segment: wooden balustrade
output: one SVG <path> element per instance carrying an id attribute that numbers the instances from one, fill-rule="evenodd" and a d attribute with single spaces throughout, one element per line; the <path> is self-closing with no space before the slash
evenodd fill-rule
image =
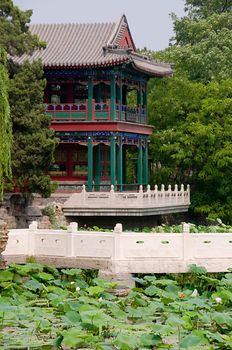
<path id="1" fill-rule="evenodd" d="M 88 100 L 86 100 L 81 103 L 53 103 L 45 104 L 45 113 L 51 116 L 53 122 L 59 122 L 88 121 Z M 124 105 L 121 105 L 121 121 L 125 121 L 129 122 L 142 124 L 146 124 L 146 109 L 142 108 L 132 107 Z M 110 99 L 105 102 L 96 102 L 93 98 L 93 120 L 97 120 L 99 119 L 106 120 L 110 120 Z M 120 120 L 120 105 L 116 103 L 116 120 Z"/>

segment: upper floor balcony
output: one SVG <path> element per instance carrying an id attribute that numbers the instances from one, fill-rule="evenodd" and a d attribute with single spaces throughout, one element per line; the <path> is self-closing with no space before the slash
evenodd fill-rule
<path id="1" fill-rule="evenodd" d="M 138 77 L 136 81 L 129 77 L 119 77 L 114 74 L 109 75 L 101 73 L 104 75 L 98 76 L 79 77 L 72 80 L 64 77 L 57 80 L 47 80 L 47 85 L 45 91 L 45 111 L 51 118 L 52 123 L 65 123 L 118 121 L 146 125 L 147 123 L 147 82 Z"/>
<path id="2" fill-rule="evenodd" d="M 106 100 L 106 102 L 97 102 L 93 98 L 91 102 L 87 99 L 78 103 L 51 103 L 45 104 L 45 112 L 51 117 L 51 121 L 57 123 L 61 123 L 91 121 L 120 121 L 141 124 L 147 124 L 147 111 L 143 106 L 135 107 L 130 106 L 117 103 L 116 102 L 113 106 L 110 99 Z"/>

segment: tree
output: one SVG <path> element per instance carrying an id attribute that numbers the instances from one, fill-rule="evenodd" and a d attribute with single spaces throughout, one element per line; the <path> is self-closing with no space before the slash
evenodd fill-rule
<path id="1" fill-rule="evenodd" d="M 174 16 L 173 15 L 175 35 L 175 45 L 171 46 L 167 52 L 168 59 L 175 63 L 177 72 L 183 72 L 192 80 L 202 81 L 206 83 L 212 80 L 216 80 L 232 78 L 232 12 L 216 14 L 200 20 L 194 18 L 194 20 L 187 16 L 181 19 Z"/>
<path id="2" fill-rule="evenodd" d="M 11 157 L 12 135 L 12 128 L 10 114 L 10 109 L 8 99 L 8 74 L 6 68 L 6 55 L 4 50 L 0 48 L 0 197 L 1 199 L 3 194 L 4 180 L 5 178 L 9 178 L 11 175 Z"/>
<path id="3" fill-rule="evenodd" d="M 177 77 L 159 81 L 153 82 L 155 86 L 150 97 L 153 102 L 150 106 L 151 110 L 156 109 L 151 122 L 156 125 L 156 130 L 152 137 L 150 150 L 156 169 L 153 178 L 153 183 L 182 183 L 191 185 L 191 200 L 195 213 L 200 213 L 215 218 L 220 217 L 227 221 L 231 221 L 232 213 L 232 180 L 231 176 L 232 168 L 232 145 L 231 141 L 232 129 L 232 80 L 227 80 L 220 83 L 212 82 L 207 85 L 195 82 L 191 82 L 187 79 Z"/>
<path id="4" fill-rule="evenodd" d="M 43 95 L 46 82 L 43 78 L 43 67 L 41 62 L 37 61 L 32 64 L 26 62 L 18 68 L 11 83 L 9 95 L 11 106 L 11 113 L 13 124 L 13 129 L 14 139 L 12 157 L 12 163 L 14 186 L 19 188 L 25 193 L 37 192 L 49 197 L 54 187 L 50 181 L 50 177 L 45 175 L 45 169 L 52 163 L 56 141 L 53 137 L 53 131 L 49 129 L 50 121 L 49 117 L 42 113 L 44 107 L 43 102 Z"/>
<path id="5" fill-rule="evenodd" d="M 21 55 L 25 53 L 32 53 L 35 48 L 40 47 L 44 47 L 45 43 L 41 42 L 37 36 L 30 33 L 29 28 L 30 18 L 32 14 L 32 10 L 23 11 L 13 4 L 13 0 L 0 0 L 0 46 L 4 47 L 8 54 L 13 56 L 16 55 Z"/>
<path id="6" fill-rule="evenodd" d="M 179 20 L 173 15 L 175 36 L 170 47 L 163 52 L 155 53 L 156 57 L 169 60 L 175 62 L 175 77 L 150 81 L 149 113 L 151 123 L 155 125 L 155 130 L 151 144 L 151 150 L 156 169 L 153 178 L 154 183 L 191 183 L 191 206 L 192 212 L 215 218 L 219 217 L 228 222 L 232 222 L 232 182 L 231 178 L 232 168 L 232 64 L 231 56 L 232 48 L 232 15 L 230 11 L 231 2 L 227 1 L 227 6 L 223 12 L 222 1 L 186 0 L 187 15 Z M 217 11 L 211 11 L 211 5 L 215 7 L 218 3 Z"/>
<path id="7" fill-rule="evenodd" d="M 44 108 L 43 103 L 43 93 L 46 82 L 43 78 L 43 67 L 41 61 L 35 61 L 32 63 L 26 62 L 22 65 L 18 66 L 14 63 L 13 56 L 19 56 L 25 54 L 30 54 L 35 49 L 44 47 L 45 44 L 39 40 L 37 36 L 30 33 L 29 28 L 30 18 L 33 11 L 21 11 L 18 7 L 13 4 L 12 0 L 0 0 L 0 43 L 5 49 L 11 58 L 8 62 L 8 67 L 10 78 L 10 83 L 9 100 L 11 108 L 11 115 L 13 126 L 13 148 L 12 155 L 13 187 L 19 188 L 26 194 L 37 192 L 45 196 L 49 196 L 54 187 L 50 181 L 50 177 L 45 175 L 45 170 L 53 159 L 53 155 L 56 142 L 53 133 L 49 128 L 50 124 L 49 118 L 43 112 Z"/>
<path id="8" fill-rule="evenodd" d="M 225 13 L 226 12 L 230 12 L 232 9 L 232 0 L 186 0 L 185 6 L 185 10 L 191 17 L 198 18 L 205 18 L 210 16 L 216 13 L 217 14 Z"/>

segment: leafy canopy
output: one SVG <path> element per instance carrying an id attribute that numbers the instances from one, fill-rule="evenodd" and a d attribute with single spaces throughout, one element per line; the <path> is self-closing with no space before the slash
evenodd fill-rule
<path id="1" fill-rule="evenodd" d="M 56 141 L 53 137 L 53 132 L 49 127 L 50 122 L 49 117 L 42 113 L 43 108 L 43 95 L 46 82 L 43 78 L 43 69 L 41 61 L 37 61 L 32 64 L 26 62 L 18 68 L 11 83 L 9 96 L 11 105 L 11 112 L 13 124 L 14 138 L 12 157 L 12 162 L 14 182 L 14 187 L 18 187 L 24 192 L 29 193 L 34 192 L 41 193 L 48 197 L 53 189 L 53 185 L 50 181 L 50 177 L 44 174 L 45 169 L 50 165 L 53 159 L 53 155 Z"/>
<path id="2" fill-rule="evenodd" d="M 175 183 L 190 183 L 192 208 L 195 213 L 201 213 L 215 218 L 219 217 L 229 222 L 232 220 L 232 182 L 231 178 L 232 168 L 232 61 L 232 22 L 231 1 L 188 0 L 185 2 L 187 15 L 180 19 L 173 15 L 175 37 L 172 40 L 172 45 L 167 49 L 153 56 L 175 62 L 175 77 L 158 80 L 151 80 L 150 85 L 149 110 L 151 123 L 155 125 L 155 129 L 151 146 L 152 156 L 156 167 L 153 182 Z"/>
<path id="3" fill-rule="evenodd" d="M 227 12 L 230 12 L 232 9 L 232 0 L 186 0 L 185 5 L 185 9 L 192 17 L 199 18 L 204 18 L 212 15 L 216 13 L 219 14 Z"/>
<path id="4" fill-rule="evenodd" d="M 0 48 L 0 199 L 2 196 L 3 192 L 4 178 L 10 177 L 11 173 L 11 157 L 12 135 L 12 128 L 10 116 L 10 108 L 8 100 L 8 87 L 9 83 L 8 74 L 6 68 L 6 55 L 4 50 Z"/>
<path id="5" fill-rule="evenodd" d="M 13 142 L 12 159 L 13 181 L 13 188 L 19 188 L 25 193 L 38 192 L 45 196 L 49 196 L 53 188 L 49 176 L 45 176 L 45 170 L 53 159 L 53 154 L 56 143 L 54 139 L 53 134 L 49 129 L 50 123 L 48 117 L 44 115 L 43 96 L 46 82 L 43 78 L 43 69 L 42 62 L 36 61 L 30 63 L 25 61 L 24 65 L 18 66 L 13 62 L 13 56 L 18 56 L 32 53 L 34 49 L 45 47 L 45 43 L 41 42 L 37 36 L 30 33 L 29 28 L 30 18 L 32 14 L 32 10 L 23 11 L 13 4 L 13 0 L 2 0 L 0 3 L 0 46 L 2 46 L 11 58 L 8 62 L 8 69 L 10 77 L 10 84 L 9 99 L 11 110 L 11 117 L 13 125 Z"/>
<path id="6" fill-rule="evenodd" d="M 13 4 L 13 1 L 9 0 L 1 0 L 0 5 L 0 46 L 4 47 L 8 54 L 13 55 L 21 55 L 25 53 L 30 53 L 37 47 L 44 47 L 45 43 L 41 42 L 37 36 L 30 33 L 29 28 L 30 18 L 32 14 L 32 10 L 23 11 Z"/>
<path id="7" fill-rule="evenodd" d="M 232 168 L 232 145 L 231 141 L 232 129 L 232 80 L 225 80 L 220 83 L 212 82 L 207 85 L 190 81 L 181 77 L 175 77 L 170 79 L 159 81 L 153 81 L 153 86 L 150 97 L 150 110 L 151 122 L 156 125 L 156 129 L 152 137 L 151 148 L 152 159 L 156 165 L 156 170 L 153 177 L 153 183 L 189 183 L 191 187 L 191 201 L 195 211 L 212 216 L 214 218 L 220 217 L 229 222 L 232 214 L 232 181 L 230 176 Z"/>

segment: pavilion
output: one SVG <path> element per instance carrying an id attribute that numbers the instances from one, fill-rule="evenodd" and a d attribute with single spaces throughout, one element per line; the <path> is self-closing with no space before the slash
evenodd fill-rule
<path id="1" fill-rule="evenodd" d="M 64 207 L 68 215 L 91 215 L 103 212 L 107 215 L 151 215 L 170 212 L 187 211 L 189 204 L 189 189 L 178 188 L 158 191 L 157 188 L 147 195 L 141 195 L 142 190 L 149 188 L 149 162 L 148 149 L 149 137 L 153 131 L 153 127 L 148 125 L 147 104 L 147 86 L 149 78 L 171 76 L 172 72 L 170 64 L 158 62 L 137 52 L 125 14 L 115 23 L 63 24 L 35 24 L 30 27 L 31 32 L 47 43 L 46 48 L 37 50 L 29 57 L 24 55 L 16 60 L 20 65 L 26 58 L 30 61 L 41 59 L 44 65 L 44 72 L 47 83 L 44 96 L 45 110 L 51 119 L 51 126 L 60 142 L 55 153 L 55 162 L 49 166 L 48 172 L 53 180 L 59 183 L 59 190 L 75 192 L 83 190 L 79 197 L 74 192 L 74 197 L 69 198 Z M 112 197 L 113 192 L 133 191 L 140 189 L 140 195 L 116 196 Z M 112 195 L 85 195 L 86 190 L 92 192 L 110 191 Z M 131 162 L 131 158 L 134 163 L 131 177 Z M 83 198 L 87 206 L 83 207 Z"/>
<path id="2" fill-rule="evenodd" d="M 30 27 L 31 32 L 38 35 L 41 39 L 47 43 L 46 49 L 36 50 L 28 60 L 42 59 L 47 83 L 44 100 L 47 114 L 51 117 L 51 125 L 60 141 L 55 153 L 55 162 L 50 167 L 49 172 L 53 180 L 64 186 L 72 186 L 76 189 L 80 185 L 87 184 L 88 191 L 98 190 L 108 185 L 115 185 L 121 192 L 127 183 L 127 173 L 128 150 L 133 150 L 137 161 L 134 177 L 134 183 L 138 185 L 148 185 L 148 139 L 154 128 L 148 125 L 147 106 L 147 83 L 150 77 L 160 77 L 173 75 L 169 64 L 159 63 L 137 52 L 125 15 L 116 23 L 68 24 L 35 24 Z M 17 62 L 22 63 L 26 56 L 22 56 Z"/>

